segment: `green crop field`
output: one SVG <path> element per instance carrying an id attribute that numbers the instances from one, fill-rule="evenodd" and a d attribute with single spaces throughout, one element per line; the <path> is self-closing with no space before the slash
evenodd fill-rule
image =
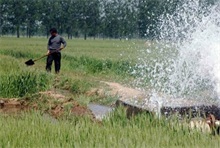
<path id="1" fill-rule="evenodd" d="M 94 84 L 102 80 L 116 80 L 120 81 L 124 80 L 123 77 L 128 76 L 129 79 L 129 72 L 134 64 L 137 57 L 134 41 L 102 40 L 89 40 L 85 41 L 81 39 L 76 39 L 74 40 L 68 40 L 68 45 L 66 49 L 62 51 L 62 58 L 61 73 L 59 76 L 62 81 L 87 81 L 85 82 Z M 47 38 L 34 38 L 30 39 L 22 38 L 19 39 L 15 38 L 9 38 L 5 37 L 0 39 L 1 45 L 0 50 L 1 64 L 1 69 L 0 73 L 2 81 L 1 82 L 1 89 L 0 93 L 2 97 L 21 97 L 26 93 L 31 93 L 39 91 L 40 89 L 45 90 L 52 86 L 51 81 L 54 76 L 53 71 L 50 75 L 45 73 L 45 66 L 46 58 L 36 62 L 34 66 L 28 67 L 23 63 L 30 59 L 36 59 L 46 54 Z M 32 86 L 29 86 L 24 85 L 18 81 L 22 77 L 26 77 L 25 82 Z M 20 89 L 27 92 L 15 92 Z M 11 83 L 7 86 L 5 85 Z M 81 84 L 85 84 L 84 82 Z"/>
<path id="2" fill-rule="evenodd" d="M 0 37 L 0 98 L 5 100 L 13 98 L 20 100 L 30 101 L 31 105 L 38 105 L 37 109 L 30 109 L 26 112 L 20 112 L 16 114 L 0 114 L 0 121 L 1 128 L 0 135 L 0 147 L 61 147 L 153 147 L 157 148 L 168 147 L 205 147 L 216 148 L 220 146 L 220 137 L 198 131 L 190 131 L 187 126 L 179 125 L 178 121 L 174 119 L 169 120 L 165 119 L 160 119 L 148 114 L 142 114 L 135 116 L 130 119 L 126 118 L 126 114 L 123 108 L 116 109 L 110 116 L 101 122 L 93 119 L 88 115 L 79 116 L 69 113 L 70 104 L 66 105 L 64 114 L 60 117 L 56 118 L 47 115 L 52 107 L 51 104 L 58 106 L 60 100 L 52 102 L 50 97 L 46 97 L 38 93 L 54 89 L 68 96 L 68 100 L 74 101 L 78 102 L 81 106 L 85 106 L 90 102 L 102 103 L 109 105 L 118 98 L 112 96 L 108 98 L 97 96 L 90 96 L 85 94 L 90 90 L 94 88 L 106 87 L 99 81 L 111 81 L 130 85 L 135 77 L 131 74 L 138 60 L 139 55 L 138 51 L 146 47 L 143 40 L 111 40 L 91 39 L 87 40 L 79 39 L 67 40 L 67 47 L 62 52 L 62 61 L 61 72 L 58 76 L 54 74 L 54 66 L 51 73 L 45 72 L 45 65 L 46 59 L 39 60 L 32 67 L 28 67 L 23 63 L 30 59 L 36 59 L 47 53 L 46 47 L 47 43 L 47 38 L 24 38 Z M 153 53 L 147 58 L 153 58 L 157 55 Z"/>

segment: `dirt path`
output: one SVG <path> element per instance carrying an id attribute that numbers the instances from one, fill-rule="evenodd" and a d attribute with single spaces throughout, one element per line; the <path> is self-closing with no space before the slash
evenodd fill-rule
<path id="1" fill-rule="evenodd" d="M 113 95 L 117 95 L 120 99 L 124 100 L 136 98 L 143 98 L 145 94 L 145 93 L 139 90 L 133 88 L 122 86 L 121 84 L 112 82 L 102 82 L 108 85 L 111 89 L 112 96 Z"/>

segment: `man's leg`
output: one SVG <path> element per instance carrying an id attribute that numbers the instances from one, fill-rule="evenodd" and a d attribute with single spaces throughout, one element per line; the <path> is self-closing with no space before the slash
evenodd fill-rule
<path id="1" fill-rule="evenodd" d="M 54 57 L 55 63 L 55 73 L 57 73 L 58 74 L 60 70 L 61 64 L 61 53 L 59 52 L 57 53 L 55 53 L 55 59 Z"/>
<path id="2" fill-rule="evenodd" d="M 51 69 L 52 63 L 54 59 L 53 55 L 51 54 L 49 55 L 48 55 L 46 63 L 46 70 L 49 72 L 51 72 Z"/>

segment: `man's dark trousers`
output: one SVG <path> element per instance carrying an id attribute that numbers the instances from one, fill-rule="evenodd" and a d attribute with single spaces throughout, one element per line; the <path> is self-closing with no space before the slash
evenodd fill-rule
<path id="1" fill-rule="evenodd" d="M 51 72 L 51 67 L 54 60 L 55 66 L 55 72 L 58 73 L 59 73 L 61 65 L 61 53 L 60 52 L 57 52 L 53 53 L 49 55 L 48 55 L 47 59 L 46 70 L 49 72 Z"/>

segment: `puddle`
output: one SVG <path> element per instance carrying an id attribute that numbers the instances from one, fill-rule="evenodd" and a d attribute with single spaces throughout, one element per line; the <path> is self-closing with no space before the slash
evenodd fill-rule
<path id="1" fill-rule="evenodd" d="M 92 112 L 96 119 L 101 120 L 105 117 L 111 112 L 115 109 L 107 106 L 95 104 L 89 104 L 88 107 Z"/>

